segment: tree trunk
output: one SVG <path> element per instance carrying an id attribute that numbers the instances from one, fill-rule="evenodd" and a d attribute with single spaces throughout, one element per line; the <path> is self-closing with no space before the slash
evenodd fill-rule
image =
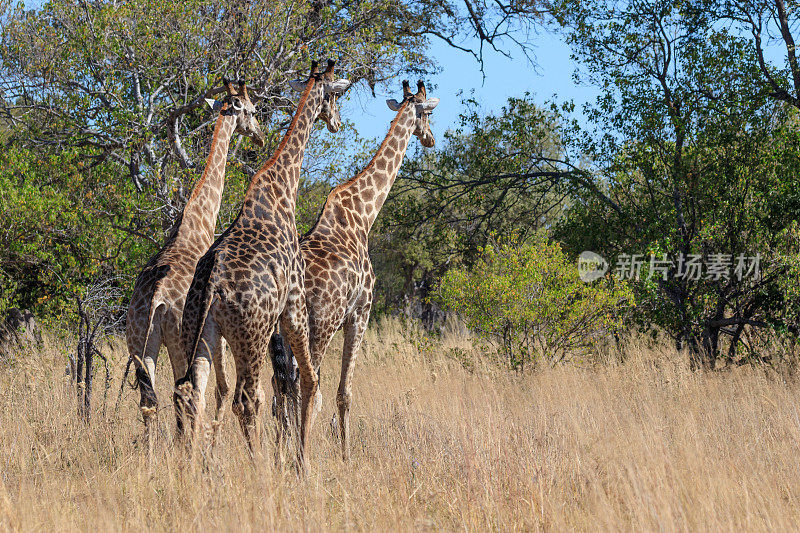
<path id="1" fill-rule="evenodd" d="M 685 332 L 683 338 L 678 340 L 676 344 L 679 351 L 685 351 L 689 357 L 690 367 L 693 371 L 702 370 L 715 370 L 716 363 L 719 353 L 719 327 L 715 327 L 707 326 L 702 332 L 692 331 Z"/>
<path id="2" fill-rule="evenodd" d="M 85 385 L 84 381 L 85 377 L 84 369 L 85 367 L 85 346 L 82 340 L 79 340 L 77 349 L 77 356 L 75 373 L 76 387 L 78 416 L 82 418 L 84 417 L 84 391 Z M 78 329 L 82 331 L 82 327 Z M 79 332 L 79 339 L 81 334 Z"/>
<path id="3" fill-rule="evenodd" d="M 703 370 L 714 370 L 717 358 L 718 358 L 719 331 L 719 327 L 707 326 L 703 332 L 701 356 L 702 366 Z"/>
<path id="4" fill-rule="evenodd" d="M 91 393 L 92 389 L 93 369 L 93 346 L 88 342 L 84 349 L 85 367 L 84 387 L 83 410 L 83 417 L 86 422 L 88 422 L 90 417 Z"/>

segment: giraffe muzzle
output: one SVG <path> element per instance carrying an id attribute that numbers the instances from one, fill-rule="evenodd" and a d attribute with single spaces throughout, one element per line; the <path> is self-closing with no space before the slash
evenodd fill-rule
<path id="1" fill-rule="evenodd" d="M 326 122 L 328 131 L 332 133 L 336 133 L 340 130 L 341 124 L 341 122 L 337 120 L 330 120 Z"/>

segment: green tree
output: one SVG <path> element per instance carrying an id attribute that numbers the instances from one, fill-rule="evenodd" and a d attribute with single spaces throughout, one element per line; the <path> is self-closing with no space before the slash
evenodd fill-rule
<path id="1" fill-rule="evenodd" d="M 796 3 L 783 0 L 738 0 L 727 2 L 717 2 L 706 0 L 701 0 L 691 5 L 692 9 L 709 20 L 717 22 L 717 26 L 736 33 L 752 50 L 753 69 L 760 75 L 753 80 L 765 88 L 771 97 L 800 109 L 800 65 L 798 61 L 795 42 L 795 34 L 800 17 L 800 11 Z M 772 59 L 779 55 L 782 61 L 778 63 Z"/>
<path id="2" fill-rule="evenodd" d="M 221 2 L 194 0 L 187 2 L 71 2 L 53 0 L 32 11 L 19 2 L 0 2 L 0 65 L 0 107 L 3 153 L 0 163 L 0 189 L 3 217 L 0 233 L 4 245 L 0 253 L 0 312 L 11 305 L 30 308 L 40 315 L 62 313 L 69 298 L 101 274 L 124 280 L 151 255 L 169 230 L 201 172 L 213 129 L 213 117 L 203 98 L 216 95 L 222 75 L 245 77 L 260 99 L 261 123 L 273 142 L 265 151 L 254 151 L 237 136 L 231 148 L 220 224 L 224 228 L 234 215 L 249 178 L 280 137 L 293 107 L 285 82 L 304 74 L 311 59 L 329 54 L 339 60 L 339 69 L 352 79 L 380 83 L 405 69 L 421 70 L 430 65 L 422 55 L 426 37 L 416 31 L 420 17 L 413 7 L 387 2 Z M 342 152 L 358 138 L 349 122 L 339 136 L 316 136 L 308 151 L 304 189 L 315 192 L 299 206 L 301 222 L 317 215 L 320 191 L 343 163 Z"/>
<path id="3" fill-rule="evenodd" d="M 132 279 L 137 264 L 145 260 L 155 241 L 148 235 L 135 236 L 127 227 L 120 227 L 119 214 L 134 210 L 135 200 L 133 185 L 127 180 L 110 179 L 117 173 L 106 164 L 85 169 L 83 160 L 72 150 L 45 157 L 25 149 L 6 145 L 0 153 L 0 210 L 3 214 L 3 224 L 0 230 L 0 313 L 13 306 L 30 309 L 40 317 L 49 316 L 59 317 L 74 302 L 74 298 L 88 284 L 113 272 L 121 279 Z"/>
<path id="4" fill-rule="evenodd" d="M 574 149 L 585 156 L 593 185 L 574 196 L 556 234 L 573 254 L 589 248 L 612 260 L 624 254 L 643 254 L 674 262 L 665 272 L 651 277 L 646 268 L 635 287 L 643 324 L 655 323 L 673 334 L 679 347 L 688 349 L 693 366 L 713 368 L 720 355 L 735 359 L 744 328 L 788 328 L 786 292 L 780 287 L 787 272 L 783 235 L 800 214 L 797 200 L 799 151 L 795 109 L 773 99 L 759 80 L 758 59 L 746 40 L 722 29 L 687 2 L 585 2 L 565 6 L 559 14 L 586 78 L 603 89 L 596 105 L 589 111 L 599 134 L 572 136 Z M 699 279 L 683 275 L 681 260 L 697 254 L 706 265 L 720 253 L 735 258 L 761 253 L 760 276 L 738 276 L 732 264 L 724 277 L 703 272 Z"/>
<path id="5" fill-rule="evenodd" d="M 85 286 L 98 270 L 125 274 L 149 256 L 171 228 L 201 170 L 214 125 L 203 99 L 218 94 L 222 75 L 247 79 L 253 96 L 259 100 L 260 123 L 272 140 L 264 151 L 255 151 L 237 138 L 231 148 L 220 226 L 231 221 L 249 178 L 280 137 L 295 103 L 286 81 L 305 75 L 310 59 L 338 58 L 338 70 L 355 82 L 365 80 L 368 88 L 395 80 L 399 73 L 418 74 L 436 68 L 426 54 L 430 39 L 440 39 L 481 59 L 484 44 L 499 50 L 516 46 L 529 54 L 530 48 L 513 33 L 530 31 L 539 19 L 524 13 L 533 3 L 468 1 L 444 2 L 349 1 L 327 0 L 308 2 L 273 0 L 242 1 L 192 0 L 179 2 L 139 1 L 82 1 L 48 0 L 33 10 L 16 0 L 0 0 L 0 139 L 8 153 L 2 169 L 4 220 L 0 231 L 8 244 L 0 253 L 0 309 L 12 305 L 35 308 L 38 313 L 57 313 L 72 286 Z M 337 137 L 313 136 L 308 150 L 298 220 L 302 230 L 311 226 L 326 192 L 347 165 L 342 151 L 357 139 L 350 123 Z M 36 227 L 37 217 L 50 220 L 40 232 Z M 474 47 L 458 44 L 471 37 Z"/>
<path id="6" fill-rule="evenodd" d="M 185 172 L 202 166 L 211 132 L 204 99 L 219 92 L 221 76 L 246 77 L 259 104 L 261 124 L 276 143 L 294 105 L 286 81 L 305 75 L 310 60 L 326 55 L 339 59 L 339 69 L 356 82 L 363 78 L 378 84 L 405 69 L 419 71 L 429 65 L 423 54 L 426 39 L 417 32 L 421 15 L 411 7 L 393 2 L 313 2 L 192 0 L 183 2 L 133 1 L 74 2 L 51 0 L 35 10 L 26 10 L 23 4 L 3 3 L 0 82 L 3 112 L 11 128 L 29 147 L 47 151 L 77 148 L 86 166 L 107 162 L 117 166 L 119 174 L 127 174 L 137 189 L 152 195 L 160 202 L 164 230 L 168 230 L 180 210 L 196 172 Z M 231 158 L 251 170 L 260 154 L 239 148 L 238 142 L 231 150 Z"/>

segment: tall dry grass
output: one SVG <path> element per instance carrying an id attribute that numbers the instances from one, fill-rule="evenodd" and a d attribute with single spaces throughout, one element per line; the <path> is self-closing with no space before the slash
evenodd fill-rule
<path id="1" fill-rule="evenodd" d="M 327 423 L 334 410 L 339 346 L 332 347 L 323 368 L 324 409 L 314 429 L 306 478 L 273 466 L 271 436 L 265 436 L 264 452 L 251 462 L 232 416 L 227 419 L 215 457 L 189 459 L 162 440 L 150 461 L 142 446 L 136 392 L 127 390 L 120 411 L 115 417 L 111 393 L 105 419 L 98 404 L 91 426 L 76 420 L 74 394 L 63 376 L 66 345 L 55 340 L 36 353 L 24 353 L 0 364 L 0 529 L 45 531 L 56 530 L 313 530 L 755 530 L 800 528 L 800 388 L 777 375 L 746 368 L 715 374 L 690 373 L 685 363 L 667 350 L 630 346 L 624 364 L 571 365 L 518 376 L 487 363 L 466 337 L 454 333 L 434 341 L 402 328 L 397 322 L 382 322 L 371 330 L 355 376 L 352 463 L 343 464 Z M 162 359 L 157 387 L 164 406 L 169 403 L 169 366 Z M 124 352 L 115 351 L 113 391 L 117 388 Z M 160 413 L 164 431 L 171 431 L 171 411 Z"/>

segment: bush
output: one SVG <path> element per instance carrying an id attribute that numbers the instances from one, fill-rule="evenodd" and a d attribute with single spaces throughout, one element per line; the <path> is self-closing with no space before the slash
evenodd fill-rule
<path id="1" fill-rule="evenodd" d="M 633 304 L 632 292 L 626 284 L 610 277 L 586 284 L 579 278 L 577 266 L 568 260 L 558 244 L 537 238 L 534 242 L 520 246 L 504 245 L 484 248 L 482 256 L 471 269 L 452 269 L 443 278 L 434 296 L 445 308 L 455 311 L 466 321 L 467 326 L 484 337 L 498 343 L 502 353 L 512 368 L 521 370 L 526 362 L 536 363 L 541 360 L 554 364 L 572 357 L 588 355 L 600 340 L 612 335 L 621 325 L 622 311 Z"/>

